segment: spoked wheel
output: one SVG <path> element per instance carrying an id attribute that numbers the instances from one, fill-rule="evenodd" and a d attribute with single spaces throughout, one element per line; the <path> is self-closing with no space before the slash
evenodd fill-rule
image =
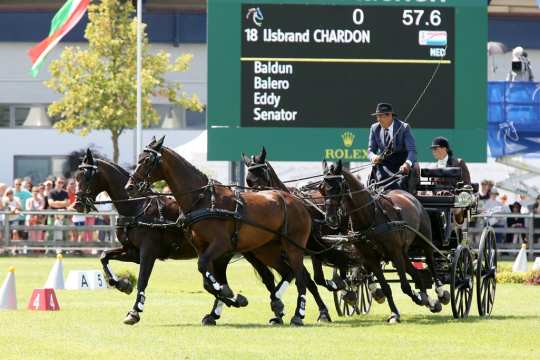
<path id="1" fill-rule="evenodd" d="M 367 314 L 370 310 L 372 302 L 372 296 L 368 286 L 368 278 L 358 273 L 358 268 L 351 268 L 347 273 L 346 289 L 333 292 L 334 302 L 338 316 L 352 316 L 356 314 Z M 339 276 L 338 269 L 334 268 L 334 277 Z"/>
<path id="2" fill-rule="evenodd" d="M 482 233 L 479 247 L 476 268 L 476 288 L 478 311 L 480 316 L 490 316 L 494 305 L 496 286 L 497 254 L 495 230 L 490 227 L 486 227 Z"/>
<path id="3" fill-rule="evenodd" d="M 451 274 L 451 280 L 450 284 L 452 312 L 454 318 L 465 318 L 468 316 L 472 302 L 473 289 L 474 285 L 474 277 L 475 273 L 474 269 L 472 256 L 468 248 L 461 245 L 460 244 L 456 250 L 452 265 Z"/>

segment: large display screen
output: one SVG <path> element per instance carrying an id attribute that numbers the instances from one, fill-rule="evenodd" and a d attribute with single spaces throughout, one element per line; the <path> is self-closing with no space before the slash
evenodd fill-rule
<path id="1" fill-rule="evenodd" d="M 430 88 L 416 109 L 415 128 L 454 128 L 454 8 L 442 7 L 415 8 L 411 7 L 274 4 L 243 4 L 241 8 L 242 17 L 241 86 L 241 127 L 369 127 L 373 119 L 369 117 L 378 102 L 391 102 L 403 119 L 429 84 Z"/>

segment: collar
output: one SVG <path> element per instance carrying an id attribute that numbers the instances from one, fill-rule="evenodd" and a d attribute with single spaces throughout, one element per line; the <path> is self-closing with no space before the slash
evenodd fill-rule
<path id="1" fill-rule="evenodd" d="M 437 167 L 442 168 L 442 167 L 446 167 L 447 165 L 448 160 L 449 156 L 447 155 L 442 159 L 437 161 Z"/>

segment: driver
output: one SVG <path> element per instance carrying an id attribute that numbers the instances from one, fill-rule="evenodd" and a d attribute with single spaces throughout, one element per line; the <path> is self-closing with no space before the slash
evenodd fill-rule
<path id="1" fill-rule="evenodd" d="M 409 125 L 398 119 L 393 111 L 392 105 L 387 103 L 379 103 L 376 108 L 376 112 L 371 115 L 376 117 L 377 122 L 371 126 L 369 135 L 368 152 L 368 158 L 374 165 L 372 172 L 371 179 L 379 182 L 389 178 L 399 172 L 408 175 L 416 162 L 416 144 Z M 390 181 L 387 189 L 407 189 L 407 178 L 405 177 L 398 182 L 394 182 Z"/>

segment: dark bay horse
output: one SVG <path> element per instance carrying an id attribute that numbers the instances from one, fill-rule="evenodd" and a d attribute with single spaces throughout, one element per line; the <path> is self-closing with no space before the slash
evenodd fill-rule
<path id="1" fill-rule="evenodd" d="M 137 298 L 133 307 L 124 319 L 124 323 L 131 325 L 138 322 L 144 306 L 145 298 L 144 294 L 156 259 L 189 259 L 196 258 L 197 254 L 190 242 L 186 239 L 182 230 L 176 227 L 149 227 L 138 224 L 138 222 L 151 223 L 155 222 L 174 221 L 179 217 L 179 208 L 175 200 L 166 197 L 154 198 L 150 200 L 128 200 L 128 195 L 124 188 L 129 178 L 129 174 L 122 168 L 114 163 L 94 158 L 89 149 L 79 168 L 76 177 L 79 188 L 76 201 L 73 206 L 78 212 L 88 212 L 95 209 L 94 202 L 97 195 L 103 191 L 107 192 L 111 198 L 122 219 L 117 229 L 117 237 L 121 243 L 121 247 L 105 251 L 101 254 L 101 260 L 104 272 L 109 284 L 121 291 L 129 294 L 132 290 L 132 285 L 124 279 L 119 279 L 109 265 L 109 260 L 115 260 L 140 264 L 137 288 Z M 244 253 L 244 257 L 252 264 L 271 294 L 272 307 L 284 309 L 280 299 L 276 297 L 273 273 L 251 253 Z M 216 299 L 211 312 L 203 318 L 203 325 L 215 325 L 221 314 L 224 303 Z"/>
<path id="2" fill-rule="evenodd" d="M 311 256 L 314 273 L 314 279 L 317 284 L 324 287 L 330 291 L 336 291 L 345 289 L 346 277 L 348 266 L 354 265 L 353 260 L 346 252 L 331 248 L 321 240 L 321 236 L 339 234 L 347 234 L 349 225 L 348 218 L 342 217 L 340 223 L 337 228 L 330 228 L 325 221 L 325 213 L 320 209 L 324 207 L 324 199 L 318 188 L 314 188 L 302 192 L 300 196 L 306 201 L 306 206 L 312 217 L 313 221 L 313 228 L 307 245 L 308 249 L 314 252 Z M 246 182 L 249 187 L 256 188 L 273 188 L 298 194 L 299 190 L 287 187 L 279 178 L 271 165 L 266 159 L 267 152 L 264 146 L 259 154 L 248 157 L 242 153 L 242 159 L 247 169 Z M 323 263 L 331 264 L 339 268 L 340 277 L 333 278 L 332 280 L 325 279 L 322 266 Z M 371 282 L 369 285 L 370 290 L 375 299 L 380 303 L 384 302 L 384 295 L 380 289 L 376 287 L 376 284 Z M 350 298 L 351 302 L 355 302 L 354 293 L 345 295 L 346 300 Z"/>
<path id="3" fill-rule="evenodd" d="M 329 198 L 327 207 L 328 221 L 333 222 L 338 221 L 339 215 L 337 210 L 343 201 L 355 231 L 366 236 L 355 241 L 355 245 L 358 249 L 368 270 L 375 274 L 387 298 L 392 313 L 388 321 L 393 323 L 399 322 L 400 314 L 393 300 L 391 290 L 385 278 L 380 265 L 382 261 L 391 261 L 396 269 L 399 276 L 402 291 L 409 296 L 417 305 L 425 305 L 433 312 L 438 312 L 442 310 L 441 301 L 447 303 L 449 296 L 434 271 L 433 249 L 416 233 L 422 234 L 427 239 L 431 240 L 431 225 L 429 216 L 418 200 L 407 192 L 400 190 L 393 190 L 378 196 L 364 187 L 356 177 L 342 167 L 341 161 L 336 165 L 327 166 L 323 161 L 323 167 L 326 175 L 321 186 L 321 192 Z M 412 264 L 408 256 L 408 249 L 414 243 L 423 249 L 428 267 L 435 284 L 438 299 L 433 299 L 428 296 L 424 282 L 418 271 Z M 421 293 L 416 293 L 411 287 L 406 278 L 406 272 L 410 274 Z M 410 228 L 399 227 L 392 228 L 387 225 L 403 222 Z"/>
<path id="4" fill-rule="evenodd" d="M 303 265 L 304 250 L 308 239 L 311 227 L 311 218 L 302 202 L 288 193 L 279 191 L 267 191 L 240 193 L 210 180 L 186 160 L 172 150 L 163 146 L 164 137 L 157 141 L 153 140 L 139 156 L 138 164 L 126 186 L 128 193 L 135 195 L 146 189 L 155 181 L 166 180 L 184 215 L 181 222 L 189 229 L 192 242 L 196 248 L 199 256 L 198 269 L 202 275 L 204 288 L 217 298 L 225 302 L 236 297 L 230 289 L 223 286 L 223 279 L 217 276 L 223 272 L 213 264 L 214 260 L 238 252 L 251 252 L 275 269 L 285 265 L 292 270 L 298 292 L 297 303 L 295 313 L 291 320 L 291 325 L 302 325 L 305 313 L 306 297 L 306 281 L 309 276 Z M 278 293 L 288 286 L 292 276 L 284 279 L 278 285 Z"/>

